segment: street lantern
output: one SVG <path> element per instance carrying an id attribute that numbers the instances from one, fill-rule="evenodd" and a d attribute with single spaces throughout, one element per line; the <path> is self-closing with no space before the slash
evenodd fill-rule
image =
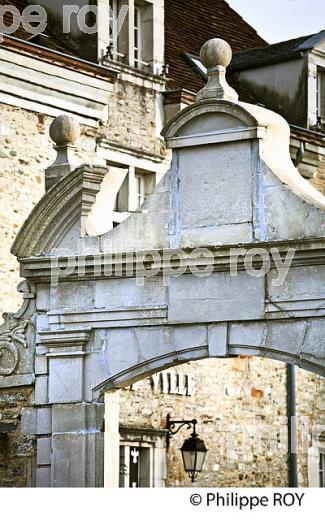
<path id="1" fill-rule="evenodd" d="M 194 483 L 199 473 L 202 471 L 207 451 L 208 451 L 203 441 L 198 437 L 196 433 L 192 433 L 191 437 L 185 441 L 181 449 L 184 467 L 186 471 L 189 475 L 193 483 Z"/>
<path id="2" fill-rule="evenodd" d="M 189 421 L 174 421 L 170 419 L 170 415 L 167 416 L 167 427 L 168 431 L 167 440 L 167 448 L 169 448 L 170 440 L 171 436 L 175 435 L 184 425 L 189 429 L 193 428 L 193 431 L 191 435 L 183 444 L 181 450 L 184 468 L 187 473 L 188 473 L 191 480 L 194 483 L 198 475 L 203 469 L 204 463 L 206 457 L 207 449 L 203 441 L 197 436 L 196 429 L 197 421 L 196 419 Z"/>

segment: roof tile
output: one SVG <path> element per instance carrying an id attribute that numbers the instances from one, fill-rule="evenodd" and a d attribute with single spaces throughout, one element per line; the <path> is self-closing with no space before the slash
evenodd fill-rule
<path id="1" fill-rule="evenodd" d="M 203 87 L 204 81 L 200 75 L 194 72 L 184 57 L 185 52 L 198 55 L 203 44 L 210 38 L 219 37 L 228 41 L 234 52 L 267 44 L 265 40 L 259 36 L 255 30 L 235 11 L 229 5 L 225 0 L 165 0 L 165 28 L 166 50 L 166 63 L 169 64 L 170 78 L 168 89 L 184 88 L 190 90 L 197 91 Z"/>

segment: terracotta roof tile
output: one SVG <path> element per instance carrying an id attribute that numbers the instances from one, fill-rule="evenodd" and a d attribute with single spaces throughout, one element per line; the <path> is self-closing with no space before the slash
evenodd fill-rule
<path id="1" fill-rule="evenodd" d="M 225 0 L 165 0 L 165 28 L 166 50 L 166 63 L 169 64 L 170 79 L 168 88 L 172 89 L 183 88 L 194 91 L 201 89 L 204 83 L 203 78 L 192 69 L 184 56 L 185 52 L 198 55 L 201 47 L 207 40 L 213 37 L 220 37 L 228 41 L 234 52 L 267 44 L 249 24 L 245 22 L 241 16 L 233 10 Z"/>

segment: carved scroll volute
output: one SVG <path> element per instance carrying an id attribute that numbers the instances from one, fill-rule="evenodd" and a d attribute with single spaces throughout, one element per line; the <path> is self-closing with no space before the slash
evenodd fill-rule
<path id="1" fill-rule="evenodd" d="M 11 314 L 7 313 L 3 314 L 4 323 L 0 326 L 0 376 L 6 377 L 12 375 L 17 368 L 20 357 L 19 353 L 21 348 L 26 349 L 27 345 L 26 331 L 28 323 L 31 323 L 28 311 L 30 300 L 34 298 L 35 296 L 26 280 L 18 286 L 18 291 L 23 293 L 24 301 L 22 308 L 15 314 Z"/>
<path id="2" fill-rule="evenodd" d="M 23 346 L 23 348 L 27 348 L 27 344 L 25 334 L 27 323 L 25 322 L 20 323 L 13 315 L 7 315 L 4 314 L 5 320 L 8 324 L 9 331 L 0 334 L 0 375 L 5 376 L 9 376 L 16 370 L 19 360 L 19 345 Z"/>

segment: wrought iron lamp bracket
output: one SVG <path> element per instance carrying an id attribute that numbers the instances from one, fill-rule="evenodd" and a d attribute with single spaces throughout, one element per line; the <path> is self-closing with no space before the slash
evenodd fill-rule
<path id="1" fill-rule="evenodd" d="M 197 421 L 196 419 L 190 420 L 181 421 L 171 420 L 170 415 L 169 413 L 167 416 L 167 428 L 168 432 L 167 437 L 167 449 L 169 448 L 170 444 L 171 437 L 179 432 L 182 427 L 186 426 L 188 430 L 193 429 L 192 436 L 196 436 L 196 429 Z"/>

